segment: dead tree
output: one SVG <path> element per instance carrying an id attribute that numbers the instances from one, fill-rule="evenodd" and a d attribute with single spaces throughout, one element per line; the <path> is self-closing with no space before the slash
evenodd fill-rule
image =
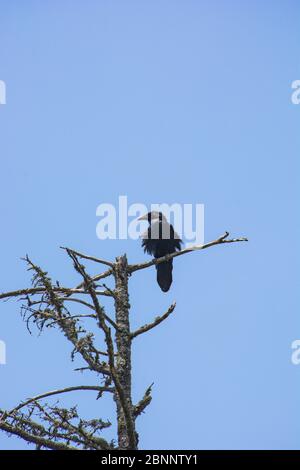
<path id="1" fill-rule="evenodd" d="M 96 450 L 111 449 L 138 449 L 138 435 L 136 429 L 136 420 L 151 402 L 151 385 L 137 404 L 132 403 L 131 386 L 132 375 L 131 360 L 131 349 L 133 341 L 136 337 L 147 332 L 161 323 L 174 311 L 176 304 L 172 304 L 164 314 L 155 318 L 153 322 L 145 325 L 134 331 L 130 330 L 128 279 L 133 273 L 190 252 L 228 243 L 247 241 L 246 238 L 229 239 L 227 231 L 223 236 L 211 242 L 183 250 L 161 258 L 134 265 L 128 265 L 126 255 L 118 257 L 114 263 L 81 253 L 64 247 L 74 266 L 82 281 L 75 287 L 62 287 L 58 282 L 54 283 L 46 272 L 30 260 L 28 256 L 24 259 L 33 275 L 31 288 L 24 289 L 0 294 L 0 299 L 18 298 L 23 300 L 22 315 L 29 329 L 33 322 L 41 332 L 46 327 L 56 327 L 62 332 L 73 347 L 72 359 L 76 353 L 82 358 L 84 366 L 76 370 L 88 370 L 94 372 L 96 385 L 81 385 L 45 392 L 25 400 L 10 410 L 0 410 L 0 429 L 11 435 L 15 435 L 30 443 L 34 443 L 37 449 L 71 450 L 76 449 L 92 449 Z M 78 415 L 77 407 L 63 408 L 56 402 L 52 403 L 51 398 L 79 390 L 83 393 L 89 391 L 96 392 L 99 399 L 105 393 L 111 394 L 116 404 L 117 440 L 109 442 L 102 436 L 103 431 L 112 424 L 97 417 L 87 421 Z M 104 346 L 100 349 L 92 332 L 85 329 L 85 321 L 88 318 L 94 319 L 95 328 L 102 330 Z M 90 261 L 106 266 L 107 270 L 95 276 L 90 276 L 80 260 Z M 110 297 L 114 303 L 114 319 L 107 314 L 100 302 L 101 296 Z M 114 289 L 108 288 L 102 281 L 110 276 L 114 276 Z M 85 313 L 74 314 L 69 307 L 75 303 L 83 308 Z"/>

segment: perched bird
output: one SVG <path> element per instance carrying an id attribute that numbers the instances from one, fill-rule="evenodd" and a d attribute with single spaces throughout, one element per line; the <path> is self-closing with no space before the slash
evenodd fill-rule
<path id="1" fill-rule="evenodd" d="M 182 241 L 174 230 L 173 226 L 169 224 L 166 218 L 162 213 L 163 212 L 152 211 L 138 218 L 138 220 L 147 220 L 149 223 L 149 228 L 141 236 L 143 250 L 155 258 L 159 258 L 164 256 L 181 250 L 181 245 Z M 157 275 L 157 281 L 162 291 L 167 293 L 172 283 L 173 260 L 171 260 L 160 263 L 156 265 Z"/>

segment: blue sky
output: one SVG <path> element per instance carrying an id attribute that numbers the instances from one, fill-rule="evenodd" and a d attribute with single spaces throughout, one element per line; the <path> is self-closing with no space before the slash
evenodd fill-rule
<path id="1" fill-rule="evenodd" d="M 291 83 L 299 77 L 299 2 L 274 0 L 146 1 L 0 1 L 0 77 L 7 85 L 7 104 L 0 106 L 1 216 L 1 292 L 29 286 L 29 276 L 20 258 L 27 253 L 56 279 L 72 287 L 78 280 L 59 245 L 66 245 L 108 260 L 126 252 L 131 263 L 147 259 L 136 240 L 99 240 L 96 236 L 96 207 L 103 202 L 116 204 L 120 195 L 128 195 L 128 203 L 203 203 L 205 207 L 205 240 L 214 239 L 228 229 L 233 236 L 247 235 L 250 243 L 221 246 L 175 259 L 173 286 L 166 295 L 156 285 L 154 269 L 137 272 L 130 280 L 132 326 L 136 327 L 163 313 L 174 299 L 178 302 L 175 313 L 158 328 L 136 339 L 133 349 L 133 398 L 136 402 L 153 381 L 153 403 L 138 421 L 141 448 L 154 449 L 299 449 L 300 417 L 299 403 L 300 367 L 291 364 L 291 341 L 300 338 L 299 309 L 299 216 L 299 107 L 291 102 Z M 0 365 L 1 407 L 12 408 L 21 399 L 47 390 L 94 381 L 91 376 L 77 375 L 69 359 L 71 349 L 59 332 L 47 331 L 41 336 L 28 334 L 15 301 L 0 305 L 0 339 L 7 343 L 7 365 Z M 66 397 L 66 404 L 78 403 L 86 417 L 113 418 L 114 407 L 108 400 L 96 401 L 91 391 L 81 399 L 74 395 Z M 29 448 L 23 441 L 0 434 L 0 449 Z M 113 312 L 106 301 L 107 312 Z"/>

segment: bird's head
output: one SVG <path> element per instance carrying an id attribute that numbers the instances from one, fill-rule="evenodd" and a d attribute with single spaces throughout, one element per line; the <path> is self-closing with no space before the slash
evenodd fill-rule
<path id="1" fill-rule="evenodd" d="M 156 221 L 165 221 L 166 219 L 162 212 L 156 211 L 152 211 L 139 217 L 137 220 L 141 221 L 145 220 L 149 222 L 149 224 Z"/>

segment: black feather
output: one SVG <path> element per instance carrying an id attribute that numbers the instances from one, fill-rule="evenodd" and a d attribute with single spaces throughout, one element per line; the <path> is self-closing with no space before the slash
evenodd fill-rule
<path id="1" fill-rule="evenodd" d="M 148 215 L 149 226 L 146 232 L 142 236 L 142 246 L 146 252 L 155 258 L 159 258 L 164 256 L 181 250 L 181 245 L 182 241 L 174 230 L 173 226 L 167 222 L 160 212 L 159 220 L 151 221 L 151 212 Z M 172 284 L 172 280 L 173 260 L 172 260 L 156 265 L 157 275 L 157 281 L 162 291 L 167 292 Z"/>

